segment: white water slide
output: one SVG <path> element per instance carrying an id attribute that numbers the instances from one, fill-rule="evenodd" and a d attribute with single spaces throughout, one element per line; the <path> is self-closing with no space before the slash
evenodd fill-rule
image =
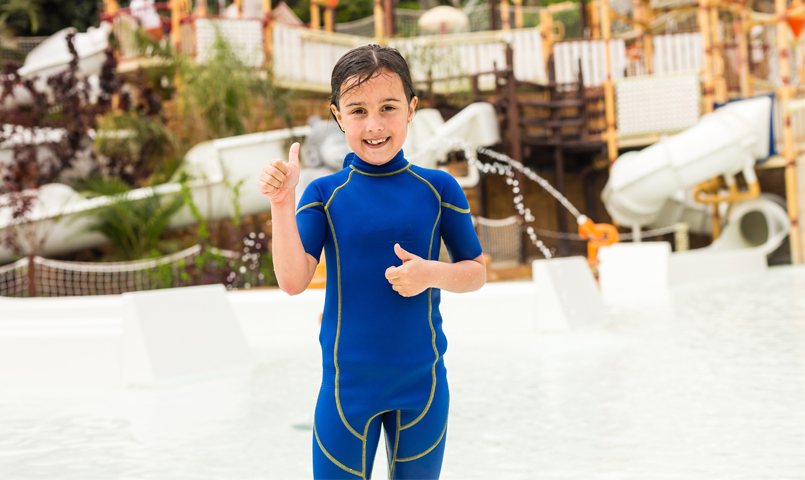
<path id="1" fill-rule="evenodd" d="M 702 182 L 723 174 L 728 185 L 735 185 L 735 175 L 742 172 L 747 184 L 757 181 L 754 169 L 756 161 L 767 157 L 769 152 L 771 111 L 772 103 L 770 97 L 759 97 L 731 103 L 703 116 L 696 125 L 680 133 L 665 139 L 639 152 L 629 152 L 620 156 L 614 164 L 608 181 L 602 193 L 604 204 L 615 222 L 637 229 L 642 226 L 665 226 L 680 222 L 688 223 L 692 231 L 707 232 L 710 224 L 709 208 L 694 203 L 685 192 Z M 778 202 L 762 196 L 755 199 L 737 204 L 730 213 L 721 236 L 709 247 L 688 252 L 684 256 L 692 262 L 698 261 L 690 255 L 700 251 L 712 252 L 752 248 L 767 255 L 774 251 L 786 237 L 790 228 L 786 211 Z"/>
<path id="2" fill-rule="evenodd" d="M 311 128 L 306 126 L 205 141 L 195 146 L 186 154 L 180 172 L 187 172 L 193 179 L 189 184 L 193 200 L 203 215 L 210 220 L 218 220 L 235 215 L 235 189 L 238 188 L 237 200 L 241 215 L 256 214 L 270 210 L 270 202 L 258 192 L 257 183 L 261 169 L 271 158 L 286 158 L 292 140 L 301 140 L 310 134 Z M 437 111 L 426 110 L 418 111 L 405 144 L 406 154 L 413 163 L 435 169 L 438 161 L 444 159 L 449 149 L 443 139 L 447 138 L 456 139 L 472 150 L 499 142 L 499 135 L 494 107 L 487 103 L 478 103 L 468 106 L 446 122 Z M 28 224 L 44 233 L 48 229 L 47 241 L 37 253 L 42 256 L 52 256 L 101 245 L 106 241 L 100 234 L 83 232 L 92 218 L 80 214 L 120 200 L 110 197 L 85 198 L 65 184 L 55 183 L 41 187 Z M 177 194 L 182 188 L 175 178 L 173 182 L 152 187 L 136 189 L 126 194 L 126 199 L 141 199 L 153 194 L 162 195 Z M 196 222 L 186 206 L 171 219 L 168 228 L 180 228 Z M 471 167 L 468 176 L 457 178 L 460 185 L 471 188 L 478 180 L 478 171 Z M 14 223 L 9 209 L 0 209 L 0 232 Z M 0 265 L 14 260 L 12 253 L 0 245 Z M 0 205 L 5 203 L 0 195 Z M 0 173 L 4 164 L 0 161 Z"/>

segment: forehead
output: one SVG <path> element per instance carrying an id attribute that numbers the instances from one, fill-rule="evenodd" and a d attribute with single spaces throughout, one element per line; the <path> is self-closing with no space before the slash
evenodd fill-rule
<path id="1" fill-rule="evenodd" d="M 341 86 L 341 102 L 348 100 L 355 101 L 361 98 L 370 99 L 375 96 L 391 97 L 398 98 L 404 101 L 405 95 L 403 84 L 398 74 L 385 70 L 381 70 L 375 74 L 368 80 L 353 88 L 360 77 L 356 75 L 348 78 Z"/>

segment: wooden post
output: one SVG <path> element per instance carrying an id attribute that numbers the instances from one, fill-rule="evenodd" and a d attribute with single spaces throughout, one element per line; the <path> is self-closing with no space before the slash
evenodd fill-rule
<path id="1" fill-rule="evenodd" d="M 605 45 L 606 79 L 604 83 L 605 107 L 605 111 L 607 124 L 606 141 L 610 168 L 617 158 L 618 154 L 615 110 L 614 97 L 614 88 L 611 71 L 611 60 L 610 47 L 611 29 L 608 0 L 601 0 L 601 25 L 602 35 Z"/>
<path id="2" fill-rule="evenodd" d="M 712 46 L 713 66 L 714 100 L 721 104 L 726 103 L 727 99 L 727 91 L 726 82 L 724 78 L 723 38 L 720 32 L 719 25 L 719 20 L 718 3 L 712 0 L 709 7 L 710 29 L 713 42 Z"/>
<path id="3" fill-rule="evenodd" d="M 208 11 L 206 1 L 196 0 L 194 9 L 193 10 L 193 16 L 199 18 L 206 18 L 208 15 Z M 270 6 L 270 0 L 269 3 Z"/>
<path id="4" fill-rule="evenodd" d="M 644 56 L 647 74 L 653 74 L 653 37 L 650 28 L 644 30 L 642 42 L 643 42 Z M 650 27 L 653 22 L 654 14 L 650 7 L 644 3 L 642 9 L 644 22 Z"/>
<path id="5" fill-rule="evenodd" d="M 264 47 L 266 62 L 272 57 L 273 49 L 273 24 L 271 0 L 263 0 L 262 8 L 264 15 Z M 203 1 L 198 3 L 204 3 Z"/>
<path id="6" fill-rule="evenodd" d="M 786 0 L 775 0 L 775 12 L 777 16 L 777 40 L 780 59 L 779 65 L 782 84 L 778 90 L 777 94 L 780 100 L 779 106 L 783 116 L 784 136 L 784 146 L 783 155 L 786 161 L 785 180 L 787 205 L 791 228 L 789 235 L 792 264 L 802 264 L 801 240 L 798 219 L 797 186 L 796 176 L 797 164 L 796 153 L 794 149 L 791 127 L 791 118 L 787 108 L 791 93 L 790 80 L 789 49 L 787 43 Z"/>
<path id="7" fill-rule="evenodd" d="M 103 0 L 104 12 L 104 13 L 109 14 L 113 14 L 120 10 L 120 7 L 116 0 Z"/>
<path id="8" fill-rule="evenodd" d="M 319 3 L 312 1 L 310 3 L 310 28 L 316 30 L 320 30 L 321 24 L 321 20 L 320 15 L 321 15 Z"/>
<path id="9" fill-rule="evenodd" d="M 524 21 L 522 7 L 523 0 L 513 0 L 515 7 L 515 28 L 522 29 L 524 25 Z"/>
<path id="10" fill-rule="evenodd" d="M 597 40 L 601 38 L 600 11 L 600 7 L 599 0 L 591 0 L 588 5 L 590 10 L 589 21 L 590 33 L 592 40 Z"/>
<path id="11" fill-rule="evenodd" d="M 698 21 L 705 51 L 705 62 L 703 78 L 705 99 L 704 113 L 709 113 L 713 111 L 713 89 L 712 66 L 712 52 L 711 43 L 710 24 L 708 12 L 708 6 L 709 0 L 699 0 L 698 17 Z"/>
<path id="12" fill-rule="evenodd" d="M 508 131 L 509 149 L 509 156 L 518 162 L 523 163 L 520 123 L 519 105 L 517 99 L 517 88 L 516 79 L 514 75 L 513 56 L 513 51 L 510 44 L 507 44 L 505 52 L 506 62 L 507 98 L 507 103 L 506 107 Z M 523 228 L 521 235 L 521 243 L 520 262 L 525 264 L 526 256 L 526 246 L 529 239 Z M 518 183 L 521 194 L 524 192 L 524 185 L 522 172 L 515 169 L 515 179 Z M 524 218 L 518 214 L 519 222 L 521 226 L 524 222 Z"/>
<path id="13" fill-rule="evenodd" d="M 329 6 L 326 6 L 324 14 L 324 21 L 325 31 L 332 33 L 334 32 L 335 14 L 335 9 Z"/>
<path id="14" fill-rule="evenodd" d="M 579 0 L 579 13 L 580 31 L 583 38 L 588 38 L 590 33 L 586 31 L 588 26 L 587 13 L 587 7 L 586 0 Z"/>
<path id="15" fill-rule="evenodd" d="M 395 34 L 395 26 L 393 5 L 392 0 L 384 0 L 385 31 L 386 37 L 393 37 Z"/>
<path id="16" fill-rule="evenodd" d="M 28 257 L 28 269 L 27 273 L 28 281 L 28 297 L 37 297 L 36 284 L 35 282 L 36 278 L 35 256 L 32 252 Z"/>
<path id="17" fill-rule="evenodd" d="M 385 21 L 384 14 L 384 10 L 382 4 L 382 0 L 374 0 L 374 14 L 375 36 L 379 45 L 385 46 L 386 44 L 384 29 Z"/>
<path id="18" fill-rule="evenodd" d="M 508 0 L 500 0 L 500 11 L 502 30 L 507 31 L 511 29 L 510 20 L 510 13 Z"/>
<path id="19" fill-rule="evenodd" d="M 546 8 L 541 10 L 540 11 L 540 25 L 539 25 L 542 44 L 543 60 L 545 64 L 545 71 L 547 76 L 550 76 L 549 69 L 550 68 L 549 61 L 550 58 L 553 54 L 554 47 L 553 36 L 553 20 L 552 13 Z"/>
<path id="20" fill-rule="evenodd" d="M 736 34 L 738 39 L 738 46 L 737 59 L 739 74 L 740 93 L 742 98 L 747 98 L 751 96 L 749 76 L 749 56 L 747 36 L 747 23 L 746 0 L 741 0 L 740 4 L 741 6 L 740 15 L 738 21 L 738 26 Z"/>
<path id="21" fill-rule="evenodd" d="M 498 30 L 498 24 L 496 10 L 496 0 L 489 0 L 490 27 L 492 31 Z"/>
<path id="22" fill-rule="evenodd" d="M 179 51 L 181 41 L 180 22 L 182 15 L 182 0 L 170 0 L 169 5 L 171 13 L 171 26 L 170 39 L 175 51 Z"/>
<path id="23" fill-rule="evenodd" d="M 560 142 L 554 149 L 555 179 L 555 187 L 560 194 L 565 195 L 564 168 L 564 160 L 562 147 Z M 557 225 L 559 233 L 568 233 L 567 209 L 557 200 L 556 203 Z M 562 257 L 566 257 L 570 255 L 569 246 L 569 241 L 565 238 L 560 238 L 558 246 L 558 254 Z"/>
<path id="24" fill-rule="evenodd" d="M 644 46 L 645 42 L 643 36 L 645 30 L 642 23 L 645 19 L 644 10 L 642 0 L 633 0 L 633 18 L 634 20 L 633 27 L 635 34 L 635 47 L 644 54 L 644 65 L 647 69 L 645 58 L 645 50 Z"/>

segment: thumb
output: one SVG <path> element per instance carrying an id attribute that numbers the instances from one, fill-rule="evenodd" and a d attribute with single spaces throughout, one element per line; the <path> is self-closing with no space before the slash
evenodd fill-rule
<path id="1" fill-rule="evenodd" d="M 296 166 L 298 169 L 299 165 L 299 161 L 298 154 L 300 147 L 300 142 L 296 142 L 290 147 L 289 156 L 289 160 L 288 164 Z"/>
<path id="2" fill-rule="evenodd" d="M 403 249 L 399 244 L 395 244 L 394 249 L 396 254 L 404 263 L 417 257 Z"/>

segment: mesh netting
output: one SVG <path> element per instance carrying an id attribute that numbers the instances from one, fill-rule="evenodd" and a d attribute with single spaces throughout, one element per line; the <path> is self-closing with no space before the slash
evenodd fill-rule
<path id="1" fill-rule="evenodd" d="M 208 276 L 208 282 L 195 273 L 201 271 L 205 264 L 216 263 L 224 283 L 230 288 L 260 286 L 266 283 L 265 275 L 260 271 L 256 254 L 246 252 L 242 254 L 237 252 L 210 248 L 206 255 L 199 244 L 185 250 L 163 257 L 138 261 L 98 263 L 62 261 L 33 256 L 35 295 L 47 297 L 89 295 L 112 295 L 128 292 L 187 286 L 205 283 L 217 283 L 213 276 Z M 12 264 L 0 267 L 0 296 L 25 297 L 30 296 L 30 258 L 25 258 Z"/>
<path id="2" fill-rule="evenodd" d="M 522 246 L 521 228 L 515 215 L 504 219 L 489 219 L 481 217 L 474 217 L 473 219 L 478 231 L 478 234 L 483 251 L 491 257 L 491 263 L 493 268 L 509 267 L 518 265 Z"/>

